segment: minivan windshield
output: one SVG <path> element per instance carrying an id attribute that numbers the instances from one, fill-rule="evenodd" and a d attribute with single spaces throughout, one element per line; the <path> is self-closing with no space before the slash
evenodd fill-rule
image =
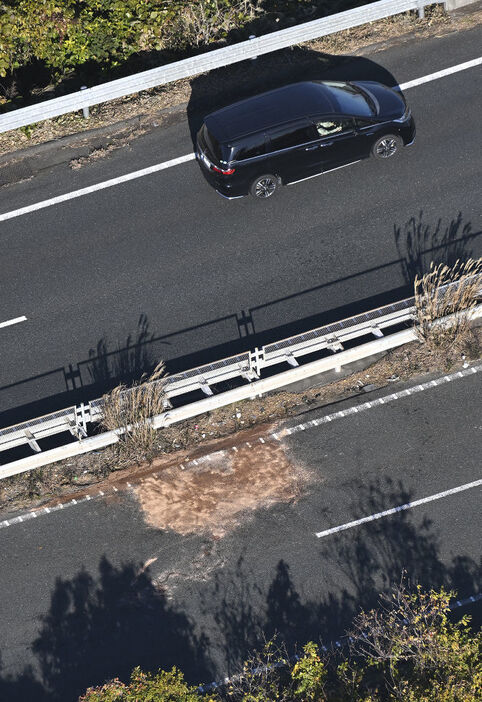
<path id="1" fill-rule="evenodd" d="M 346 83 L 325 81 L 322 83 L 329 91 L 331 96 L 336 102 L 341 113 L 368 117 L 376 114 L 375 106 L 368 95 L 355 87 Z"/>

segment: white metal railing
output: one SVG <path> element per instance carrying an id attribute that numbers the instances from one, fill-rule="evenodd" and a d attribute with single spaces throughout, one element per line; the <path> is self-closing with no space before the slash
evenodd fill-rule
<path id="1" fill-rule="evenodd" d="M 174 81 L 193 76 L 218 68 L 266 54 L 337 32 L 411 10 L 417 10 L 423 18 L 425 5 L 440 4 L 443 0 L 385 0 L 380 0 L 363 6 L 281 30 L 256 38 L 207 52 L 163 66 L 122 78 L 0 115 L 0 133 L 132 94 Z"/>
<path id="2" fill-rule="evenodd" d="M 298 369 L 303 377 L 309 377 L 310 371 L 305 371 L 306 367 L 316 368 L 318 373 L 333 368 L 340 371 L 341 366 L 353 360 L 353 350 L 357 354 L 357 348 L 345 351 L 344 343 L 370 338 L 378 339 L 380 351 L 416 338 L 413 326 L 415 315 L 415 301 L 412 297 L 275 342 L 254 349 L 246 352 L 170 376 L 165 379 L 166 411 L 161 421 L 170 423 L 196 415 L 192 407 L 204 401 L 191 402 L 189 398 L 182 404 L 182 395 L 188 395 L 194 391 L 200 391 L 217 406 L 230 402 L 224 398 L 219 405 L 219 397 L 227 397 L 230 392 L 219 392 L 218 386 L 228 380 L 238 379 L 244 385 L 236 390 L 247 397 L 252 396 L 254 387 L 263 388 L 254 393 L 265 392 L 283 386 L 286 371 L 280 369 L 277 376 L 262 379 L 263 371 L 274 366 L 287 364 L 294 370 Z M 38 442 L 44 438 L 68 432 L 80 441 L 87 440 L 88 425 L 98 422 L 102 417 L 103 398 L 99 398 L 8 427 L 0 429 L 0 452 L 28 444 L 38 454 L 42 450 Z M 316 353 L 323 353 L 325 357 L 299 368 L 302 357 Z M 459 282 L 455 282 L 441 286 L 439 294 Z M 170 400 L 176 397 L 180 406 L 173 410 Z M 395 329 L 401 326 L 413 327 L 397 334 Z M 482 281 L 482 275 L 477 274 L 470 279 L 477 278 Z M 384 331 L 390 330 L 390 336 L 385 338 Z M 404 342 L 397 342 L 395 338 L 404 338 Z M 482 305 L 478 305 L 479 315 L 482 310 Z M 482 298 L 482 287 L 478 293 Z M 233 402 L 242 398 L 236 397 Z"/>
<path id="3" fill-rule="evenodd" d="M 301 358 L 308 354 L 326 351 L 335 353 L 343 350 L 343 344 L 354 339 L 368 336 L 383 337 L 383 330 L 412 321 L 414 313 L 414 298 L 409 298 L 399 302 L 328 325 L 224 359 L 170 376 L 165 381 L 166 405 L 171 406 L 170 399 L 179 398 L 197 390 L 208 396 L 215 394 L 217 385 L 236 378 L 249 384 L 259 380 L 265 368 L 286 363 L 290 366 L 297 367 Z M 99 398 L 78 406 L 73 406 L 12 426 L 0 429 L 0 452 L 28 444 L 36 453 L 41 451 L 38 441 L 47 437 L 67 432 L 79 439 L 86 437 L 88 424 L 98 422 L 102 417 L 103 399 Z"/>

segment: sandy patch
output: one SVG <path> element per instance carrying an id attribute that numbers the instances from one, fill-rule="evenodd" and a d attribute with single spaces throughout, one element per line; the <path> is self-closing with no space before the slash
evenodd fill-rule
<path id="1" fill-rule="evenodd" d="M 256 445 L 239 447 L 237 451 L 222 450 L 204 457 L 197 465 L 190 463 L 185 470 L 174 467 L 147 478 L 135 490 L 147 523 L 153 527 L 173 530 L 184 535 L 195 533 L 209 533 L 213 536 L 221 536 L 238 525 L 255 510 L 279 502 L 288 502 L 297 498 L 310 478 L 309 472 L 291 460 L 282 444 L 278 442 L 268 441 Z"/>

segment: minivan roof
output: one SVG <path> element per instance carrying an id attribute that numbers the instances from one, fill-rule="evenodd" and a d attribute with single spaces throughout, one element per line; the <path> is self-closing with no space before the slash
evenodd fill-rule
<path id="1" fill-rule="evenodd" d="M 307 81 L 288 85 L 235 103 L 210 114 L 206 117 L 205 122 L 208 129 L 220 142 L 229 142 L 250 133 L 255 132 L 317 113 L 332 113 L 336 111 L 336 107 L 327 88 L 319 81 Z"/>

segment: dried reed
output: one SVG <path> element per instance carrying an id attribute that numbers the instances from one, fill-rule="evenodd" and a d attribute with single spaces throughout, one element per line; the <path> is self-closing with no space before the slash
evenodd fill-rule
<path id="1" fill-rule="evenodd" d="M 151 460 L 158 450 L 159 440 L 159 435 L 152 425 L 151 418 L 163 412 L 166 407 L 167 401 L 165 390 L 166 375 L 164 362 L 160 362 L 150 376 L 143 376 L 140 381 L 129 387 L 121 384 L 103 397 L 103 418 L 100 425 L 108 431 L 121 429 L 119 441 L 114 447 L 120 456 L 130 461 L 140 462 L 146 460 Z"/>
<path id="2" fill-rule="evenodd" d="M 450 346 L 461 347 L 470 334 L 470 321 L 468 312 L 476 306 L 482 289 L 482 257 L 476 260 L 470 259 L 464 262 L 459 260 L 452 266 L 431 264 L 429 272 L 420 277 L 416 277 L 414 287 L 417 327 L 420 340 L 428 345 L 433 350 L 441 350 Z M 450 320 L 445 320 L 442 324 L 441 319 L 450 316 Z"/>

